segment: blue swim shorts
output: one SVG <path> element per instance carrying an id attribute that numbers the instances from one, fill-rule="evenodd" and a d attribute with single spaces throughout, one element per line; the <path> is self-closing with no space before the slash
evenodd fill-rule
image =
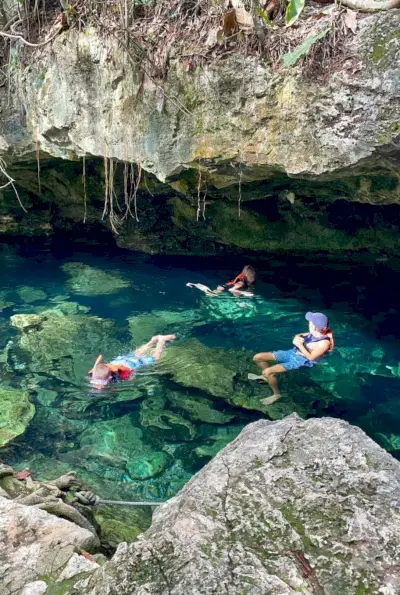
<path id="1" fill-rule="evenodd" d="M 155 361 L 153 356 L 147 355 L 141 356 L 137 356 L 133 353 L 123 356 L 119 356 L 109 363 L 117 365 L 122 365 L 127 367 L 133 371 L 135 371 L 142 367 L 142 366 L 154 364 Z"/>
<path id="2" fill-rule="evenodd" d="M 296 347 L 289 350 L 280 350 L 272 352 L 277 362 L 281 364 L 287 371 L 290 371 L 298 369 L 302 367 L 312 367 L 314 363 L 310 361 L 305 357 L 298 353 Z"/>

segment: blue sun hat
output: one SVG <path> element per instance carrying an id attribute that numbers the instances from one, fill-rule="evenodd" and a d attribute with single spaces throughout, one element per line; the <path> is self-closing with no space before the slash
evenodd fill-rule
<path id="1" fill-rule="evenodd" d="M 322 330 L 328 327 L 329 325 L 328 317 L 324 314 L 319 312 L 307 312 L 305 316 L 306 320 L 313 323 L 317 330 Z"/>

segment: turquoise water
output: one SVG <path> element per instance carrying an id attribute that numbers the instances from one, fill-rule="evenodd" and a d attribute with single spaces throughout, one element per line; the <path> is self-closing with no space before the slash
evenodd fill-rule
<path id="1" fill-rule="evenodd" d="M 247 423 L 263 417 L 277 419 L 296 410 L 303 417 L 331 415 L 356 423 L 397 457 L 400 451 L 398 399 L 400 394 L 399 303 L 394 289 L 399 280 L 400 268 L 398 261 L 354 263 L 270 259 L 249 261 L 258 270 L 257 294 L 250 300 L 225 296 L 207 300 L 200 292 L 186 287 L 188 280 L 214 286 L 231 278 L 248 261 L 241 257 L 234 259 L 151 257 L 122 252 L 75 252 L 67 247 L 53 251 L 30 243 L 24 247 L 3 246 L 0 255 L 2 271 L 0 291 L 0 376 L 3 387 L 27 390 L 36 413 L 24 432 L 0 450 L 2 460 L 19 468 L 29 468 L 36 478 L 49 479 L 74 469 L 92 489 L 105 498 L 159 500 L 169 498 L 224 445 L 234 438 Z M 260 400 L 269 394 L 268 388 L 247 381 L 247 371 L 257 371 L 251 361 L 254 352 L 290 348 L 293 334 L 307 330 L 303 314 L 310 309 L 326 311 L 336 336 L 336 349 L 320 366 L 285 375 L 282 379 L 282 400 L 266 408 Z M 108 360 L 162 332 L 177 332 L 178 338 L 155 368 L 143 369 L 132 381 L 111 385 L 99 393 L 92 392 L 85 376 L 100 351 Z"/>

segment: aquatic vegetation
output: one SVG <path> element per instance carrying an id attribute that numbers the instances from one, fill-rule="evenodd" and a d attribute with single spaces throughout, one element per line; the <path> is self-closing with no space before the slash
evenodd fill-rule
<path id="1" fill-rule="evenodd" d="M 85 296 L 95 296 L 115 293 L 122 289 L 129 287 L 131 283 L 120 274 L 112 271 L 106 271 L 81 263 L 70 262 L 65 264 L 60 268 L 70 277 L 66 284 L 66 288 L 73 293 Z"/>
<path id="2" fill-rule="evenodd" d="M 28 392 L 9 387 L 3 384 L 0 387 L 0 448 L 24 432 L 27 426 L 35 414 L 35 406 L 30 402 Z"/>

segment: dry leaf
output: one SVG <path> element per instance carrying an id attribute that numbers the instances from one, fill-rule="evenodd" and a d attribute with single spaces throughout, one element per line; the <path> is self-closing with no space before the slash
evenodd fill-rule
<path id="1" fill-rule="evenodd" d="M 88 552 L 84 550 L 81 550 L 81 555 L 85 557 L 87 559 L 93 562 L 96 562 L 96 558 L 91 554 Z"/>
<path id="2" fill-rule="evenodd" d="M 223 28 L 225 35 L 229 35 L 233 33 L 233 32 L 236 28 L 237 24 L 236 17 L 236 10 L 234 9 L 225 13 L 224 17 Z"/>
<path id="3" fill-rule="evenodd" d="M 251 32 L 254 28 L 254 21 L 252 15 L 244 9 L 238 9 L 240 8 L 236 9 L 235 10 L 237 23 L 240 29 L 246 32 Z"/>
<path id="4" fill-rule="evenodd" d="M 354 34 L 356 33 L 357 25 L 357 13 L 351 9 L 347 8 L 346 13 L 344 17 L 344 23 L 347 28 L 352 31 L 353 35 Z"/>
<path id="5" fill-rule="evenodd" d="M 188 58 L 184 58 L 183 61 L 183 68 L 184 72 L 188 72 L 190 68 L 190 60 Z"/>
<path id="6" fill-rule="evenodd" d="M 25 470 L 23 471 L 21 471 L 15 475 L 15 478 L 18 480 L 23 480 L 30 476 L 31 475 L 29 471 Z"/>

